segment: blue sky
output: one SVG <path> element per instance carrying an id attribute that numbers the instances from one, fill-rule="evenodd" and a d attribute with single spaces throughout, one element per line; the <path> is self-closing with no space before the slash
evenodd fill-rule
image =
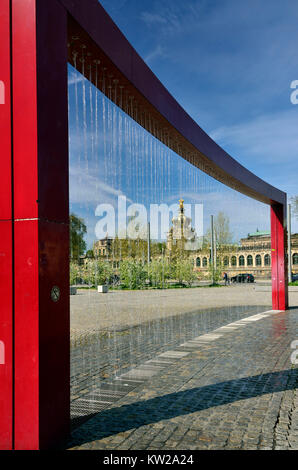
<path id="1" fill-rule="evenodd" d="M 298 106 L 294 106 L 290 100 L 292 80 L 298 79 L 298 27 L 298 3 L 293 0 L 272 0 L 268 2 L 253 0 L 249 2 L 230 0 L 189 0 L 184 2 L 176 0 L 141 0 L 102 0 L 101 3 L 137 51 L 172 94 L 201 127 L 229 153 L 242 164 L 268 182 L 287 192 L 290 197 L 297 193 Z M 128 168 L 133 169 L 141 151 L 148 169 L 153 159 L 139 148 L 132 149 L 130 157 L 125 139 L 117 150 L 113 143 L 115 134 L 108 127 L 109 117 L 119 123 L 121 119 L 105 101 L 106 113 L 106 148 L 99 147 L 99 152 L 95 152 L 95 118 L 89 118 L 84 130 L 83 109 L 81 105 L 79 121 L 80 133 L 76 131 L 75 110 L 75 83 L 80 103 L 84 103 L 82 79 L 70 67 L 69 76 L 70 104 L 72 116 L 70 120 L 71 138 L 71 208 L 88 221 L 88 246 L 94 238 L 95 212 L 96 202 L 102 199 L 114 204 L 118 194 L 126 194 L 128 199 L 148 204 L 149 197 L 144 190 L 142 202 L 137 190 L 137 179 L 146 178 L 140 171 L 132 178 Z M 163 192 L 162 198 L 150 202 L 171 202 L 181 196 L 188 202 L 203 202 L 205 206 L 204 221 L 205 228 L 216 203 L 218 210 L 224 210 L 230 218 L 235 240 L 258 228 L 269 229 L 269 212 L 266 207 L 239 195 L 202 175 L 192 176 L 192 171 L 186 168 L 188 164 L 178 163 L 188 176 L 187 191 L 184 184 L 175 184 L 174 171 L 171 175 L 168 192 L 161 177 L 156 183 L 156 193 Z M 97 96 L 94 88 L 85 83 L 85 99 L 86 110 L 90 115 L 91 101 L 94 114 Z M 194 193 L 198 180 L 203 191 L 196 197 Z M 103 137 L 104 130 L 98 119 L 98 136 Z M 293 222 L 293 231 L 298 231 L 298 222 Z M 176 157 L 167 155 L 174 166 Z M 142 132 L 137 131 L 139 142 L 143 139 Z M 162 146 L 157 147 L 158 153 L 163 152 Z M 104 166 L 106 172 L 97 173 Z M 117 164 L 119 156 L 123 166 Z"/>
<path id="2" fill-rule="evenodd" d="M 298 122 L 298 106 L 291 105 L 290 98 L 291 92 L 290 85 L 293 80 L 298 79 L 298 2 L 294 0 L 273 0 L 268 1 L 254 0 L 247 2 L 236 0 L 145 0 L 102 0 L 101 3 L 137 51 L 142 56 L 153 71 L 197 123 L 235 158 L 263 179 L 285 191 L 290 195 L 298 194 L 297 182 Z"/>
<path id="3" fill-rule="evenodd" d="M 269 229 L 269 207 L 251 199 L 225 186 L 204 173 L 179 156 L 153 137 L 109 100 L 69 64 L 69 115 L 70 137 L 70 210 L 83 218 L 88 228 L 86 240 L 90 249 L 95 238 L 104 238 L 105 235 L 99 235 L 98 224 L 101 218 L 106 224 L 107 203 L 116 217 L 116 229 L 123 237 L 123 223 L 118 224 L 118 196 L 125 196 L 127 201 L 126 209 L 132 211 L 131 203 L 142 204 L 146 209 L 147 213 L 141 225 L 145 228 L 150 218 L 150 204 L 158 204 L 175 205 L 175 215 L 178 209 L 178 199 L 183 198 L 186 204 L 191 204 L 191 211 L 188 215 L 192 218 L 192 225 L 199 237 L 208 230 L 210 223 L 210 216 L 222 211 L 229 218 L 233 239 L 237 241 L 251 231 Z M 158 239 L 165 239 L 170 226 L 166 226 L 165 232 L 161 230 Z M 196 204 L 204 207 L 196 218 Z M 111 226 L 107 230 L 109 236 L 113 236 Z M 155 223 L 151 220 L 152 228 Z"/>

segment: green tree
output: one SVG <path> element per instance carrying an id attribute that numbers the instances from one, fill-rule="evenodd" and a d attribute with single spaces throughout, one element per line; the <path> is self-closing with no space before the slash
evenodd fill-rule
<path id="1" fill-rule="evenodd" d="M 170 277 L 170 273 L 169 264 L 163 259 L 155 259 L 150 262 L 149 267 L 149 274 L 150 284 L 155 287 L 162 288 L 166 288 L 167 286 L 167 281 Z"/>
<path id="2" fill-rule="evenodd" d="M 77 284 L 77 283 L 80 278 L 80 270 L 78 265 L 79 264 L 72 261 L 70 263 L 70 285 L 74 285 Z"/>
<path id="3" fill-rule="evenodd" d="M 113 270 L 109 262 L 104 260 L 99 260 L 89 259 L 84 266 L 83 271 L 83 279 L 86 284 L 95 286 L 102 285 L 109 285 L 111 282 L 113 274 Z"/>
<path id="4" fill-rule="evenodd" d="M 197 278 L 195 271 L 194 273 L 194 268 L 192 260 L 188 259 L 177 259 L 175 263 L 175 277 L 179 283 L 180 284 L 186 283 L 189 287 L 190 287 Z"/>
<path id="5" fill-rule="evenodd" d="M 150 248 L 152 258 L 163 254 L 166 250 L 166 243 L 164 242 L 157 242 L 151 241 Z M 148 245 L 147 241 L 146 240 L 146 250 Z"/>
<path id="6" fill-rule="evenodd" d="M 78 260 L 79 256 L 83 255 L 86 249 L 86 243 L 84 237 L 87 232 L 87 228 L 85 224 L 83 219 L 79 217 L 72 213 L 70 215 L 70 255 L 73 260 Z"/>
<path id="7" fill-rule="evenodd" d="M 223 212 L 219 212 L 214 219 L 214 227 L 216 243 L 219 248 L 226 245 L 232 244 L 233 234 L 230 230 L 230 224 L 229 217 L 224 214 Z M 209 228 L 205 235 L 205 246 L 211 246 L 211 229 Z"/>
<path id="8" fill-rule="evenodd" d="M 148 241 L 142 238 L 132 239 L 115 237 L 111 243 L 111 252 L 115 258 L 120 259 L 131 258 L 146 261 L 147 259 Z M 165 242 L 156 242 L 152 241 L 150 246 L 151 250 L 151 258 L 156 257 L 161 255 L 165 251 L 166 247 Z"/>
<path id="9" fill-rule="evenodd" d="M 223 267 L 222 260 L 219 258 L 218 257 L 216 264 L 216 265 L 212 266 L 212 264 L 210 262 L 208 269 L 209 273 L 209 277 L 212 282 L 213 285 L 217 285 L 222 278 L 223 276 Z"/>
<path id="10" fill-rule="evenodd" d="M 147 273 L 142 263 L 133 259 L 128 260 L 121 261 L 120 270 L 120 274 L 121 284 L 124 288 L 135 289 L 142 289 L 145 285 L 146 280 L 147 276 Z"/>
<path id="11" fill-rule="evenodd" d="M 93 250 L 88 250 L 86 253 L 86 257 L 90 259 L 93 259 L 94 258 L 94 254 Z"/>

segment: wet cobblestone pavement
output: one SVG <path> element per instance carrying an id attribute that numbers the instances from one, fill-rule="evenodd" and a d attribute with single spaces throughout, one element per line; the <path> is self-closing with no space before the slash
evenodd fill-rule
<path id="1" fill-rule="evenodd" d="M 80 331 L 79 341 L 76 337 L 71 340 L 71 395 L 72 403 L 90 393 L 92 389 L 98 388 L 102 381 L 110 380 L 151 359 L 158 354 L 178 346 L 182 343 L 199 335 L 213 330 L 221 326 L 270 308 L 269 306 L 234 306 L 200 310 L 148 321 L 134 326 L 116 325 L 105 330 L 101 329 L 90 331 Z"/>
<path id="2" fill-rule="evenodd" d="M 298 449 L 298 397 L 296 389 L 298 381 L 298 368 L 291 363 L 291 342 L 298 339 L 298 309 L 292 309 L 287 312 L 269 312 L 240 319 L 200 335 L 156 356 L 133 370 L 125 373 L 117 380 L 106 384 L 117 398 L 102 411 L 73 431 L 72 436 L 66 447 L 70 449 L 154 450 L 235 449 Z M 132 385 L 126 394 L 120 392 L 127 383 Z"/>

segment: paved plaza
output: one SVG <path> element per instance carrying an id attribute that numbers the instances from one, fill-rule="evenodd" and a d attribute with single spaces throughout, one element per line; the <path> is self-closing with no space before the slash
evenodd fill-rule
<path id="1" fill-rule="evenodd" d="M 208 287 L 156 290 L 114 291 L 110 290 L 108 294 L 99 294 L 94 290 L 78 290 L 78 294 L 71 297 L 71 331 L 73 335 L 82 331 L 89 331 L 114 327 L 115 326 L 128 326 L 139 324 L 151 320 L 168 317 L 178 314 L 209 308 L 258 306 L 262 305 L 266 306 L 271 305 L 271 291 L 261 292 L 256 290 L 256 285 L 251 284 L 225 286 L 218 288 Z M 290 301 L 295 304 L 296 298 L 298 306 L 298 292 L 290 294 Z"/>
<path id="2" fill-rule="evenodd" d="M 93 290 L 79 290 L 78 295 L 71 297 L 71 386 L 72 420 L 78 419 L 82 416 L 90 415 L 90 401 L 94 403 L 94 397 L 90 397 L 90 393 L 103 381 L 109 380 L 153 358 L 158 354 L 175 347 L 190 339 L 236 320 L 260 311 L 271 309 L 270 293 L 256 292 L 253 285 L 239 285 L 231 287 L 136 291 L 111 291 L 107 294 L 99 294 Z"/>
<path id="3" fill-rule="evenodd" d="M 178 344 L 178 338 L 164 343 L 162 350 L 151 348 L 149 357 L 140 357 L 138 362 L 115 375 L 111 374 L 106 380 L 100 383 L 96 382 L 92 390 L 86 389 L 85 402 L 93 400 L 101 406 L 92 410 L 93 417 L 79 426 L 74 427 L 71 439 L 65 446 L 69 449 L 143 450 L 246 449 L 298 449 L 298 396 L 296 390 L 298 378 L 297 366 L 291 363 L 291 343 L 298 339 L 298 309 L 294 307 L 297 293 L 290 295 L 291 309 L 285 313 L 261 309 L 262 302 L 256 297 L 249 310 L 236 312 L 236 307 L 220 316 L 219 310 L 214 310 L 216 314 L 210 312 L 200 313 L 206 319 L 195 323 L 197 328 L 192 334 L 185 332 L 185 341 Z M 190 325 L 198 315 L 185 313 Z M 266 304 L 266 293 L 260 293 L 263 297 Z M 234 290 L 236 296 L 241 292 Z M 216 290 L 225 292 L 224 288 Z"/>

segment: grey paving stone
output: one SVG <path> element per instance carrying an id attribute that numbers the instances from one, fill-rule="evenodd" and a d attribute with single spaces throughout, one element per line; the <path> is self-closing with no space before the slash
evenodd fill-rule
<path id="1" fill-rule="evenodd" d="M 66 448 L 163 450 L 172 449 L 182 450 L 193 449 L 264 449 L 298 449 L 298 400 L 296 390 L 298 379 L 298 368 L 290 363 L 291 350 L 290 343 L 298 337 L 298 309 L 292 309 L 284 313 L 271 314 L 254 321 L 246 322 L 244 326 L 236 330 L 232 328 L 222 332 L 222 336 L 197 349 L 189 348 L 187 356 L 183 356 L 160 370 L 130 392 L 111 404 L 105 409 L 73 431 L 72 436 Z M 197 354 L 204 355 L 206 366 L 202 367 Z M 172 344 L 168 351 L 176 351 Z M 183 352 L 183 347 L 177 347 L 177 351 Z"/>

